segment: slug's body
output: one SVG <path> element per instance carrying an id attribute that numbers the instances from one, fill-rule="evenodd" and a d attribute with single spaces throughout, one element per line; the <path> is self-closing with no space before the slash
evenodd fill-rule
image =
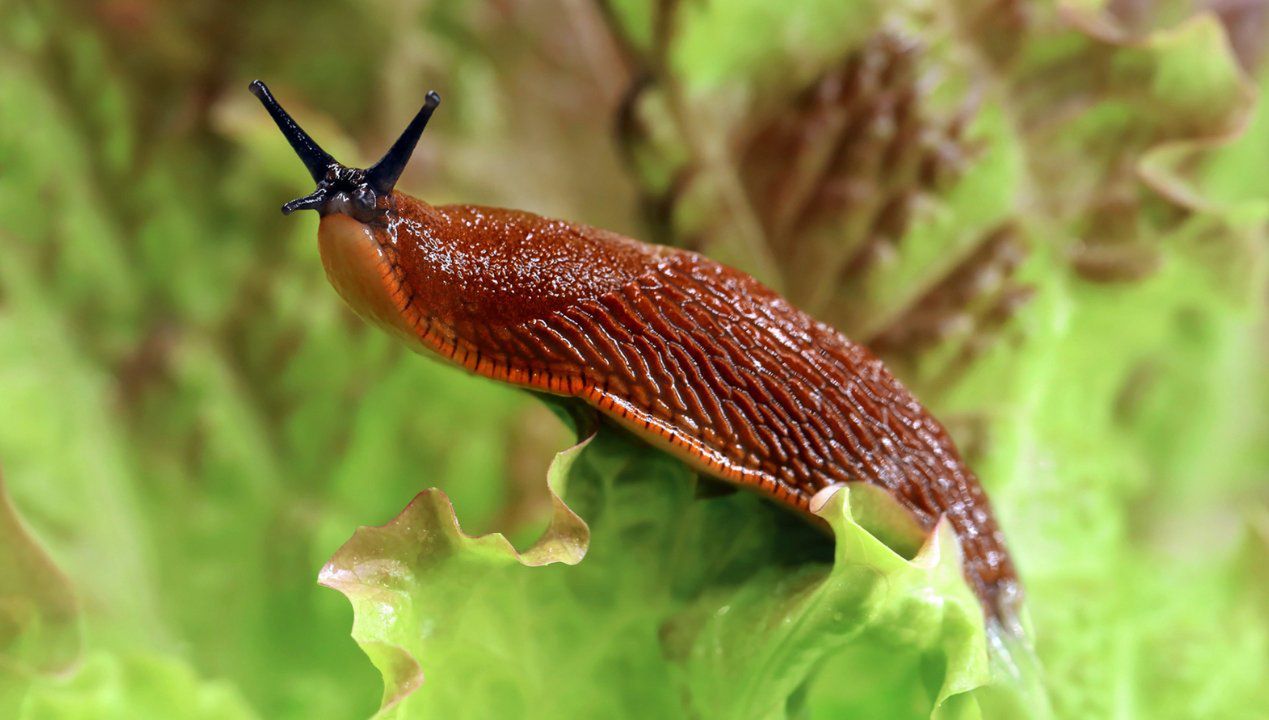
<path id="1" fill-rule="evenodd" d="M 887 489 L 925 531 L 946 515 L 961 541 L 967 577 L 992 618 L 1008 617 L 1017 598 L 1017 577 L 984 493 L 944 430 L 872 354 L 827 325 L 817 322 L 747 275 L 690 252 L 640 243 L 610 232 L 515 211 L 462 205 L 435 207 L 374 182 L 376 173 L 402 145 L 401 140 L 383 161 L 366 171 L 327 167 L 322 177 L 308 161 L 320 190 L 302 201 L 322 212 L 319 236 L 322 259 L 332 284 L 357 312 L 412 344 L 478 374 L 542 392 L 576 397 L 705 473 L 757 491 L 806 513 L 816 492 L 834 483 L 861 481 Z M 299 153 L 316 145 L 278 108 L 262 85 L 252 84 Z"/>

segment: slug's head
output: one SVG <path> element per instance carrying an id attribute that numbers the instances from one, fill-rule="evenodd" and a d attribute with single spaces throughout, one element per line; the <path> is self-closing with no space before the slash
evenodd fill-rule
<path id="1" fill-rule="evenodd" d="M 422 107 L 398 139 L 378 162 L 368 169 L 350 168 L 340 163 L 322 149 L 277 102 L 263 82 L 256 80 L 250 84 L 250 90 L 261 102 L 272 117 L 317 184 L 316 190 L 308 195 L 291 201 L 282 206 L 282 212 L 287 215 L 297 210 L 314 209 L 324 216 L 332 214 L 346 214 L 363 223 L 370 223 L 383 218 L 389 207 L 388 200 L 428 121 L 441 100 L 437 92 L 429 92 Z"/>

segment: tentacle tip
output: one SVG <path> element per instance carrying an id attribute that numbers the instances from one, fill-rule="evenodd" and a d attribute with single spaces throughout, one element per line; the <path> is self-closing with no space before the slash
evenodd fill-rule
<path id="1" fill-rule="evenodd" d="M 438 107 L 441 101 L 441 96 L 435 91 L 429 91 L 425 98 L 425 105 L 433 110 Z"/>

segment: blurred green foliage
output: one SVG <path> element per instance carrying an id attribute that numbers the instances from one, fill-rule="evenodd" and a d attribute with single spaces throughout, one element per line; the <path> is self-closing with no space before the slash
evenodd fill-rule
<path id="1" fill-rule="evenodd" d="M 955 433 L 987 486 L 1023 574 L 1045 686 L 1059 717 L 1264 717 L 1269 656 L 1269 337 L 1266 314 L 1269 112 L 1255 101 L 1269 83 L 1263 4 L 1217 4 L 1217 14 L 1195 15 L 1187 2 L 840 2 L 374 3 L 162 3 L 151 0 L 14 2 L 0 6 L 0 462 L 16 514 L 0 518 L 0 714 L 6 717 L 360 717 L 376 712 L 382 680 L 348 633 L 355 617 L 345 597 L 315 584 L 318 571 L 358 526 L 387 523 L 424 487 L 445 489 L 466 531 L 503 530 L 524 547 L 551 514 L 542 478 L 567 435 L 526 397 L 410 355 L 351 316 L 322 278 L 312 217 L 281 218 L 277 205 L 309 189 L 299 165 L 244 87 L 261 76 L 329 151 L 352 165 L 375 159 L 433 86 L 446 98 L 401 185 L 429 201 L 515 206 L 694 248 L 748 270 L 879 351 Z M 490 657 L 405 642 L 428 679 L 401 714 L 442 714 L 468 690 L 446 672 L 490 664 L 488 692 L 521 698 L 515 683 L 558 683 L 561 710 L 605 701 L 638 714 L 626 689 L 677 686 L 704 703 L 719 675 L 674 655 L 675 636 L 621 635 L 631 592 L 656 597 L 657 559 L 695 555 L 660 550 L 672 530 L 716 537 L 795 533 L 747 498 L 692 503 L 678 465 L 607 436 L 585 472 L 598 489 L 618 480 L 631 497 L 594 518 L 593 567 L 520 568 L 530 579 L 487 591 L 489 607 L 518 602 L 515 628 L 606 633 L 600 656 L 632 663 L 558 678 L 539 663 L 564 636 L 514 637 Z M 911 653 L 923 641 L 882 623 L 824 661 L 825 671 L 774 713 L 911 715 L 929 711 L 936 687 Z M 750 554 L 745 572 L 780 583 L 811 569 L 772 554 Z M 612 604 L 580 609 L 549 594 L 569 574 Z M 749 629 L 701 623 L 722 653 Z M 708 567 L 661 578 L 713 583 Z M 641 633 L 668 604 L 635 611 Z M 362 629 L 381 620 L 354 598 Z M 447 618 L 441 599 L 420 611 Z M 522 582 L 547 587 L 518 597 Z"/>

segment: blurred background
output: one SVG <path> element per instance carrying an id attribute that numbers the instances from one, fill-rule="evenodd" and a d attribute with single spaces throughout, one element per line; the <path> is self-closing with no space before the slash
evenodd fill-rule
<path id="1" fill-rule="evenodd" d="M 399 187 L 433 203 L 466 202 L 515 207 L 694 249 L 750 272 L 876 351 L 950 428 L 987 486 L 1021 569 L 1055 708 L 1064 717 L 1264 717 L 1269 653 L 1269 295 L 1266 291 L 1266 218 L 1269 214 L 1269 117 L 1257 99 L 1268 79 L 1269 6 L 1261 0 L 767 2 L 763 0 L 470 2 L 7 1 L 0 9 L 0 468 L 11 505 L 0 517 L 0 705 L 9 717 L 167 717 L 174 706 L 194 717 L 366 717 L 377 709 L 382 681 L 351 638 L 348 600 L 314 583 L 319 568 L 358 526 L 384 524 L 424 487 L 447 490 L 466 529 L 534 538 L 549 506 L 541 479 L 568 433 L 528 397 L 411 355 L 357 320 L 326 284 L 316 250 L 316 214 L 282 217 L 278 205 L 312 189 L 305 172 L 246 86 L 260 77 L 324 148 L 350 166 L 374 162 L 434 88 L 444 99 Z"/>

